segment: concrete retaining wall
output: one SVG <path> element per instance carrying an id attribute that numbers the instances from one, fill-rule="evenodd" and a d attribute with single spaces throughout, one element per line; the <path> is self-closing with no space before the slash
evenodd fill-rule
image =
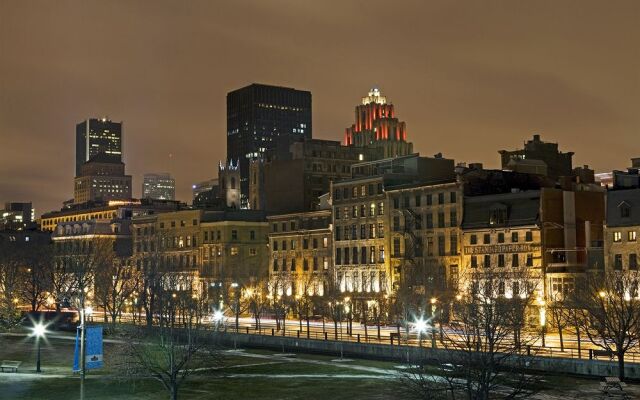
<path id="1" fill-rule="evenodd" d="M 284 352 L 298 352 L 328 354 L 338 357 L 342 354 L 346 356 L 403 362 L 414 362 L 427 359 L 436 359 L 445 352 L 449 350 L 409 346 L 396 346 L 350 342 L 329 341 L 275 336 L 229 333 L 222 333 L 220 338 L 223 344 L 230 347 L 266 348 Z M 529 369 L 562 374 L 573 374 L 591 376 L 618 376 L 618 362 L 596 360 L 549 357 L 528 357 Z M 632 379 L 640 379 L 640 364 L 634 363 L 625 363 L 625 376 Z"/>

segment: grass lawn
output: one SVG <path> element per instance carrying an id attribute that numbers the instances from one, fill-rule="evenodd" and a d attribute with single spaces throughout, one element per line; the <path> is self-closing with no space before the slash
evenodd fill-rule
<path id="1" fill-rule="evenodd" d="M 208 372 L 193 375 L 180 389 L 180 399 L 250 399 L 259 398 L 265 400 L 288 399 L 339 399 L 352 400 L 364 398 L 373 400 L 403 398 L 398 383 L 393 374 L 397 372 L 398 363 L 393 362 L 353 359 L 347 362 L 334 362 L 337 356 L 298 354 L 293 359 L 275 356 L 273 350 L 251 350 L 224 352 L 224 367 L 214 373 Z M 35 374 L 36 347 L 32 338 L 0 336 L 0 360 L 19 360 L 23 362 L 17 374 L 8 373 L 0 374 L 0 398 L 32 400 L 40 399 L 63 400 L 78 398 L 79 390 L 79 378 L 71 372 L 73 357 L 74 341 L 69 338 L 49 338 L 42 346 L 42 374 Z M 109 354 L 114 348 L 113 344 L 105 343 L 105 369 L 89 371 L 86 384 L 86 397 L 92 399 L 123 399 L 140 400 L 168 398 L 168 394 L 159 382 L 151 380 L 134 380 L 118 377 L 109 362 Z M 537 399 L 566 398 L 589 398 L 597 392 L 598 381 L 566 376 L 544 376 L 543 392 Z"/>

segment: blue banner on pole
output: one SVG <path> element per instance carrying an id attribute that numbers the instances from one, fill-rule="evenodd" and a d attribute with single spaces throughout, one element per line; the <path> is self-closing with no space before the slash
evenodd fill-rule
<path id="1" fill-rule="evenodd" d="M 103 368 L 103 327 L 99 325 L 97 326 L 88 326 L 86 330 L 86 368 L 89 369 Z"/>
<path id="2" fill-rule="evenodd" d="M 95 326 L 87 326 L 85 333 L 85 353 L 86 357 L 85 362 L 85 366 L 87 370 L 101 368 L 103 367 L 103 331 L 102 326 L 99 325 Z M 77 372 L 80 371 L 79 359 L 80 339 L 80 329 L 79 327 L 76 336 L 76 342 L 74 356 L 73 372 Z"/>

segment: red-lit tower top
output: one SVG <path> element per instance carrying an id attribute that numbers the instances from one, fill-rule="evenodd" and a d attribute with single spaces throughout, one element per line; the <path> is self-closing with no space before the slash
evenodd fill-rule
<path id="1" fill-rule="evenodd" d="M 345 146 L 370 147 L 384 147 L 384 157 L 392 157 L 410 154 L 412 151 L 412 144 L 407 142 L 406 124 L 396 118 L 393 104 L 387 102 L 386 97 L 382 96 L 378 88 L 373 88 L 368 93 L 368 95 L 362 98 L 362 104 L 357 106 L 355 112 L 355 124 L 345 130 Z"/>

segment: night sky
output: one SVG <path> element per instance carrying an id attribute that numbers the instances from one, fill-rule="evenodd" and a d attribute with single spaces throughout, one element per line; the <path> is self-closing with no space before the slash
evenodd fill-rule
<path id="1" fill-rule="evenodd" d="M 498 150 L 519 147 L 536 132 L 545 140 L 559 142 L 562 151 L 575 151 L 574 165 L 590 164 L 597 172 L 628 167 L 630 158 L 640 155 L 640 1 L 337 1 L 20 1 L 0 0 L 0 201 L 33 201 L 37 214 L 62 207 L 60 202 L 73 197 L 75 123 L 89 117 L 109 116 L 113 120 L 124 121 L 124 160 L 133 179 L 134 196 L 140 196 L 141 177 L 144 172 L 168 171 L 176 177 L 178 199 L 191 201 L 190 184 L 216 176 L 218 160 L 226 157 L 226 92 L 256 82 L 293 87 L 312 91 L 314 138 L 342 140 L 345 128 L 353 123 L 355 106 L 374 84 L 395 105 L 398 118 L 407 122 L 408 138 L 422 155 L 442 154 L 459 162 L 482 162 L 489 167 L 499 167 Z"/>

